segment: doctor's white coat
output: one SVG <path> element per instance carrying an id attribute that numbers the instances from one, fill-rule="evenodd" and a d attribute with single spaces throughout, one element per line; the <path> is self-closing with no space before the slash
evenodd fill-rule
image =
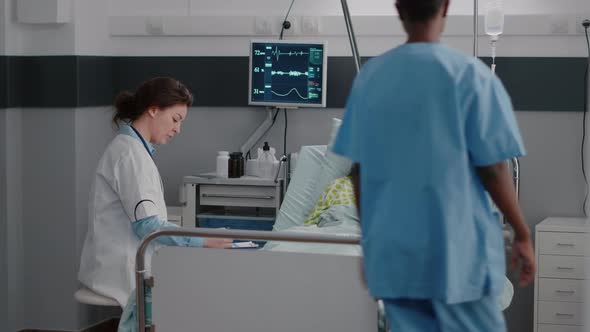
<path id="1" fill-rule="evenodd" d="M 91 191 L 89 209 L 89 225 L 81 257 L 81 263 L 78 277 L 82 283 L 97 293 L 113 298 L 124 308 L 131 293 L 135 288 L 135 255 L 141 240 L 132 230 L 132 222 L 155 215 L 167 221 L 167 216 L 161 179 L 156 166 L 150 154 L 139 139 L 125 134 L 118 134 L 108 146 L 98 164 Z M 149 272 L 151 257 L 157 245 L 152 243 L 146 253 L 146 267 Z"/>

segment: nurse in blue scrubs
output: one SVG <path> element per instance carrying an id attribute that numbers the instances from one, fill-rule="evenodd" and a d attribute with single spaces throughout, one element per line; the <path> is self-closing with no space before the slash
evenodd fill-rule
<path id="1" fill-rule="evenodd" d="M 479 60 L 439 43 L 449 5 L 449 0 L 397 0 L 396 7 L 409 39 L 406 43 L 370 60 L 356 78 L 348 100 L 344 117 L 333 151 L 354 161 L 353 180 L 360 210 L 365 273 L 368 286 L 373 296 L 384 300 L 387 316 L 393 331 L 413 331 L 500 332 L 506 329 L 505 322 L 496 300 L 504 287 L 505 259 L 502 226 L 490 200 L 490 196 L 516 231 L 511 264 L 522 263 L 520 282 L 523 287 L 534 279 L 535 265 L 530 235 L 516 197 L 506 160 L 524 155 L 525 151 L 510 99 L 500 80 Z"/>

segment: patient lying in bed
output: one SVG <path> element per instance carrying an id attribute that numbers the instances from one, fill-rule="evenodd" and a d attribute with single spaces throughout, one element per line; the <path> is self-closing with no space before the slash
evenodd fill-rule
<path id="1" fill-rule="evenodd" d="M 352 234 L 359 235 L 360 231 L 359 218 L 357 212 L 352 182 L 350 176 L 338 178 L 330 182 L 321 195 L 314 208 L 310 213 L 309 217 L 304 221 L 304 225 L 290 228 L 286 231 L 338 234 Z M 266 246 L 265 250 L 282 251 L 335 254 L 352 255 L 363 255 L 359 246 L 328 245 L 324 244 L 280 243 L 275 243 Z M 502 310 L 508 307 L 512 299 L 513 293 L 513 287 L 509 280 L 506 278 L 503 292 L 498 299 L 498 303 Z"/>
<path id="2" fill-rule="evenodd" d="M 358 215 L 356 211 L 355 200 L 351 177 L 345 176 L 334 180 L 330 182 L 322 194 L 308 218 L 304 221 L 304 225 L 316 225 L 321 226 L 327 223 L 336 222 L 340 221 L 344 219 L 359 221 Z"/>

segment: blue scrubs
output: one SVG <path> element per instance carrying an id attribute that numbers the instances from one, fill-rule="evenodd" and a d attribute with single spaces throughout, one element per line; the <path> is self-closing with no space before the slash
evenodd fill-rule
<path id="1" fill-rule="evenodd" d="M 475 301 L 500 294 L 504 284 L 505 264 L 502 233 L 499 219 L 476 172 L 476 167 L 494 164 L 516 156 L 524 155 L 524 149 L 510 99 L 501 82 L 482 62 L 438 43 L 412 43 L 405 44 L 369 61 L 355 80 L 347 104 L 343 121 L 332 151 L 361 164 L 361 224 L 366 278 L 371 293 L 375 298 L 429 300 L 448 305 Z"/>
<path id="2" fill-rule="evenodd" d="M 453 304 L 447 304 L 439 301 L 417 300 L 404 299 L 398 300 L 385 300 L 384 305 L 387 319 L 392 332 L 491 332 L 499 332 L 506 331 L 506 326 L 503 315 L 499 311 L 496 298 L 488 296 L 476 301 Z"/>

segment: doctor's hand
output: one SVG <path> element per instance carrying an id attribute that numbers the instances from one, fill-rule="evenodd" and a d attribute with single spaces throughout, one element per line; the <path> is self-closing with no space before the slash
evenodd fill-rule
<path id="1" fill-rule="evenodd" d="M 510 269 L 513 270 L 516 268 L 519 263 L 522 263 L 519 280 L 520 280 L 519 285 L 521 287 L 525 287 L 531 283 L 534 279 L 535 274 L 536 270 L 536 266 L 534 254 L 530 238 L 522 239 L 517 238 L 514 242 L 512 248 L 512 253 L 510 261 Z"/>
<path id="2" fill-rule="evenodd" d="M 216 248 L 220 249 L 231 248 L 232 246 L 232 242 L 234 242 L 230 239 L 211 238 L 209 239 L 205 239 L 205 241 L 203 247 L 206 248 Z"/>

